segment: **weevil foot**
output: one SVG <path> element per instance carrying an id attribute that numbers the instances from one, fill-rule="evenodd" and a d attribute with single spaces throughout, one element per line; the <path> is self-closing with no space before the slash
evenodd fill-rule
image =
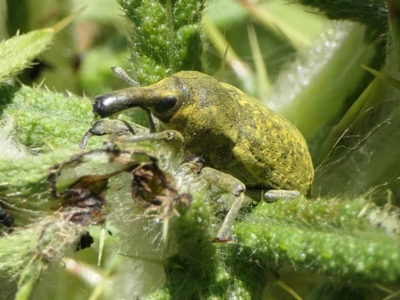
<path id="1" fill-rule="evenodd" d="M 273 203 L 281 199 L 294 199 L 302 195 L 301 194 L 299 191 L 283 190 L 268 190 L 264 195 L 264 200 L 269 203 Z"/>
<path id="2" fill-rule="evenodd" d="M 86 132 L 81 141 L 79 146 L 81 149 L 85 149 L 89 141 L 92 136 L 112 135 L 119 136 L 132 135 L 146 133 L 148 132 L 148 129 L 139 125 L 122 120 L 99 120 L 93 124 L 91 128 Z"/>
<path id="3" fill-rule="evenodd" d="M 219 237 L 218 236 L 213 239 L 212 242 L 215 243 L 235 243 L 237 242 L 237 238 L 236 235 L 231 235 L 227 237 L 228 238 L 223 239 Z"/>

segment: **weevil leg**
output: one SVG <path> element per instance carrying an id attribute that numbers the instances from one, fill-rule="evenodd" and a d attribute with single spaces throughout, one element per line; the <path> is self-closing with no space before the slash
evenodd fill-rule
<path id="1" fill-rule="evenodd" d="M 149 125 L 149 131 L 150 133 L 154 133 L 158 130 L 157 129 L 159 123 L 157 119 L 154 119 L 149 108 L 141 108 L 144 110 L 148 117 Z"/>
<path id="2" fill-rule="evenodd" d="M 174 130 L 166 130 L 161 132 L 153 133 L 139 134 L 128 136 L 119 137 L 114 140 L 115 143 L 125 143 L 145 141 L 162 141 L 166 142 L 174 148 L 175 150 L 180 151 L 182 148 L 184 139 L 182 135 L 178 132 Z"/>
<path id="3" fill-rule="evenodd" d="M 132 123 L 122 120 L 99 120 L 93 124 L 91 128 L 86 132 L 81 141 L 79 146 L 81 149 L 85 149 L 89 141 L 92 136 L 100 136 L 108 134 L 110 135 L 121 136 L 148 133 L 148 128 Z"/>
<path id="4" fill-rule="evenodd" d="M 229 235 L 234 223 L 237 216 L 242 206 L 244 201 L 245 185 L 240 181 L 234 177 L 230 175 L 214 169 L 208 167 L 204 167 L 200 172 L 200 174 L 211 187 L 211 191 L 215 193 L 220 195 L 226 193 L 230 193 L 234 195 L 235 199 L 233 203 L 230 207 L 216 236 L 213 241 L 216 242 L 227 242 L 235 240 Z"/>
<path id="5" fill-rule="evenodd" d="M 80 149 L 84 149 L 86 148 L 89 141 L 93 134 L 91 133 L 91 129 L 89 129 L 89 131 L 88 129 L 82 138 L 80 143 L 79 146 Z"/>
<path id="6" fill-rule="evenodd" d="M 300 196 L 301 196 L 301 192 L 297 191 L 289 190 L 268 190 L 264 195 L 264 200 L 269 203 L 273 203 L 281 199 L 285 199 L 289 200 L 297 198 Z"/>
<path id="7" fill-rule="evenodd" d="M 238 188 L 235 192 L 235 200 L 229 210 L 227 215 L 225 217 L 220 229 L 219 230 L 216 237 L 213 241 L 216 242 L 224 242 L 235 241 L 235 238 L 229 235 L 230 231 L 232 228 L 238 214 L 243 204 L 244 200 L 244 190 L 245 192 L 244 185 L 242 186 L 238 186 Z"/>

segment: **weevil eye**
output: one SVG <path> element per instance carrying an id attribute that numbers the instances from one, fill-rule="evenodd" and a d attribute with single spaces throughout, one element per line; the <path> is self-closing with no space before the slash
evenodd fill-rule
<path id="1" fill-rule="evenodd" d="M 172 95 L 168 95 L 157 103 L 154 107 L 154 111 L 157 113 L 163 113 L 167 112 L 173 108 L 174 108 L 177 102 L 177 98 L 176 97 Z"/>

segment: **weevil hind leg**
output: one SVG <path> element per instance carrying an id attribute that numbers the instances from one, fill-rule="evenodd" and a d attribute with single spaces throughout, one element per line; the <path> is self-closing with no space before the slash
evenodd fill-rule
<path id="1" fill-rule="evenodd" d="M 281 199 L 290 200 L 295 199 L 301 196 L 302 195 L 301 192 L 292 190 L 268 190 L 264 195 L 264 200 L 268 203 L 273 203 Z"/>

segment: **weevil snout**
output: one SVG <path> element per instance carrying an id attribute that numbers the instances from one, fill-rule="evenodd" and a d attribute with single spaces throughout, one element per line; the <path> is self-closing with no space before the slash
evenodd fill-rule
<path id="1" fill-rule="evenodd" d="M 150 86 L 128 88 L 103 95 L 95 97 L 93 108 L 94 113 L 104 118 L 130 108 L 139 107 L 145 109 L 151 109 L 156 118 L 167 123 L 171 118 L 179 109 L 182 104 L 185 100 L 186 96 L 180 81 L 179 78 L 170 77 Z"/>
<path id="2" fill-rule="evenodd" d="M 125 110 L 136 106 L 140 106 L 140 103 L 144 101 L 139 97 L 131 97 L 128 89 L 122 90 L 116 92 L 103 95 L 95 97 L 93 108 L 94 113 L 99 116 L 103 118 L 107 117 Z"/>

